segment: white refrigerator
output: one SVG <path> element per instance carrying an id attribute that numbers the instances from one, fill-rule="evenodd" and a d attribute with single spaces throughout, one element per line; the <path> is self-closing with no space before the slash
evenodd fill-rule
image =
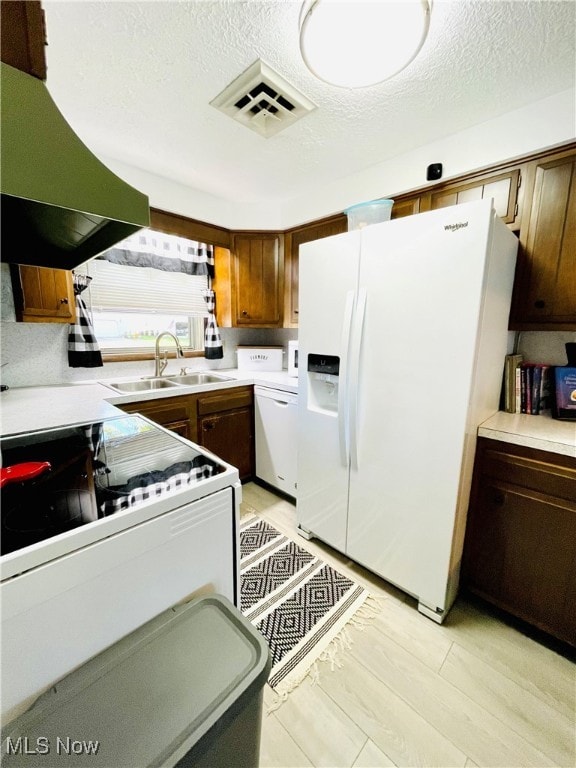
<path id="1" fill-rule="evenodd" d="M 417 599 L 419 611 L 441 624 L 456 596 L 478 425 L 498 410 L 504 360 L 508 343 L 508 321 L 518 239 L 495 214 L 490 200 L 473 202 L 398 219 L 305 244 L 300 247 L 299 322 L 298 500 L 297 513 L 299 531 L 304 537 L 317 537 Z"/>

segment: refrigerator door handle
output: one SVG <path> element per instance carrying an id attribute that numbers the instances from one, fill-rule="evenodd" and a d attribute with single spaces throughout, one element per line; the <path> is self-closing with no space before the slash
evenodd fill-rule
<path id="1" fill-rule="evenodd" d="M 338 428 L 341 462 L 344 467 L 348 468 L 350 461 L 349 430 L 349 420 L 348 375 L 352 321 L 355 304 L 355 291 L 351 290 L 346 293 L 346 297 L 341 342 L 341 353 L 339 373 L 338 408 Z"/>
<path id="2" fill-rule="evenodd" d="M 352 467 L 357 470 L 359 466 L 358 433 L 359 383 L 360 357 L 364 322 L 367 299 L 367 288 L 359 288 L 353 325 L 352 340 L 352 348 L 350 356 L 351 373 L 349 379 L 350 439 L 350 448 Z"/>

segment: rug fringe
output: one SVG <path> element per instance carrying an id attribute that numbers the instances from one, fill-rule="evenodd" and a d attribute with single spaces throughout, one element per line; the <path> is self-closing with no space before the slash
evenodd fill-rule
<path id="1" fill-rule="evenodd" d="M 354 629 L 362 632 L 378 614 L 381 609 L 381 603 L 373 595 L 369 595 L 364 603 L 348 621 L 341 631 L 330 643 L 313 665 L 312 684 L 319 683 L 320 677 L 320 671 L 319 662 L 329 662 L 331 671 L 334 671 L 336 667 L 340 668 L 343 666 L 342 657 L 343 652 L 350 650 L 353 643 L 353 639 L 349 630 Z"/>
<path id="2" fill-rule="evenodd" d="M 379 613 L 383 604 L 374 596 L 369 594 L 364 603 L 349 620 L 309 669 L 297 678 L 292 680 L 288 688 L 283 688 L 280 693 L 275 689 L 271 689 L 277 700 L 267 705 L 265 714 L 269 715 L 280 708 L 290 695 L 306 678 L 310 677 L 312 686 L 320 683 L 321 665 L 330 664 L 330 672 L 343 667 L 343 655 L 352 648 L 353 638 L 349 629 L 363 631 Z"/>

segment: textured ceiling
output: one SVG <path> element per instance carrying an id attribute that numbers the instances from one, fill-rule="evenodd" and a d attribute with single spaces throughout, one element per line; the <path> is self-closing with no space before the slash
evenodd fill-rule
<path id="1" fill-rule="evenodd" d="M 48 41 L 48 86 L 58 106 L 84 141 L 98 153 L 228 200 L 248 202 L 283 200 L 298 196 L 312 184 L 327 183 L 563 90 L 575 87 L 576 2 L 549 0 L 434 0 L 428 39 L 416 60 L 396 77 L 380 85 L 354 91 L 328 86 L 312 76 L 299 56 L 298 37 L 299 0 L 225 0 L 96 2 L 44 0 Z M 210 106 L 210 101 L 259 57 L 316 104 L 317 109 L 275 136 L 265 139 Z"/>

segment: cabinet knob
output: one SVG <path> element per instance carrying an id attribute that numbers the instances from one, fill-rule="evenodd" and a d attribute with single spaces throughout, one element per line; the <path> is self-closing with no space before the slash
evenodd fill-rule
<path id="1" fill-rule="evenodd" d="M 61 304 L 67 305 L 69 303 L 69 299 L 67 298 L 61 298 L 60 301 Z"/>
<path id="2" fill-rule="evenodd" d="M 243 315 L 241 316 L 247 317 L 248 315 L 248 314 L 247 310 L 242 310 L 241 314 Z"/>
<path id="3" fill-rule="evenodd" d="M 498 506 L 503 506 L 505 503 L 505 498 L 506 498 L 504 493 L 497 491 L 493 493 L 492 500 L 493 503 Z"/>
<path id="4" fill-rule="evenodd" d="M 534 302 L 534 305 L 535 307 L 540 309 L 545 307 L 546 303 L 544 300 L 538 300 Z"/>
<path id="5" fill-rule="evenodd" d="M 204 422 L 203 426 L 203 430 L 205 431 L 209 431 L 214 429 L 215 425 L 215 422 L 213 421 L 209 421 L 211 422 Z"/>

